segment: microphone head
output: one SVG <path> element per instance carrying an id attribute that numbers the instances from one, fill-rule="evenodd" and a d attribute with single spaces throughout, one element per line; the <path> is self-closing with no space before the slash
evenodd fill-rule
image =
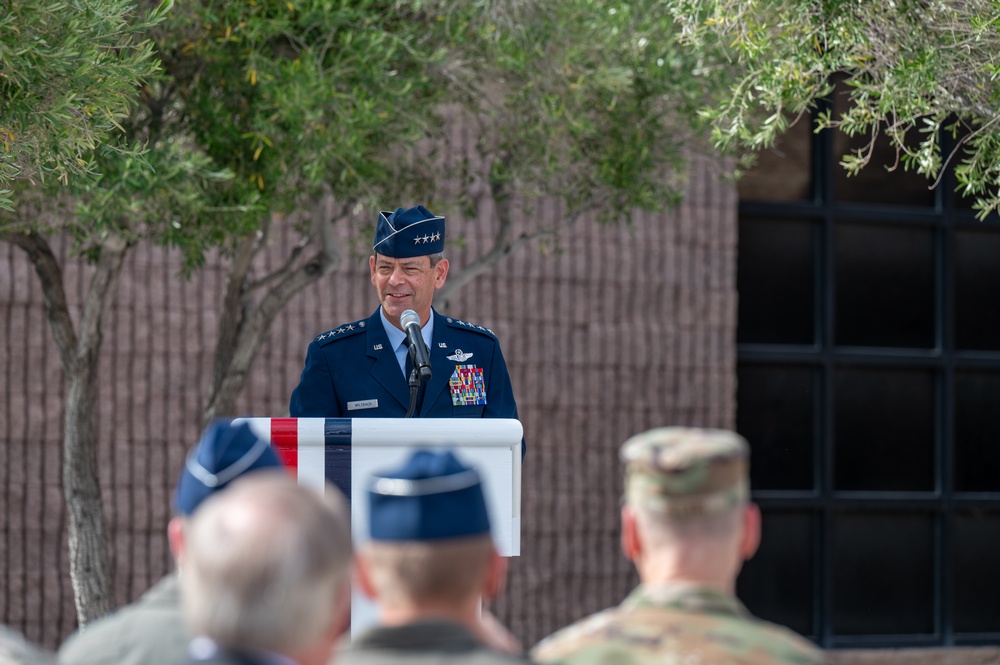
<path id="1" fill-rule="evenodd" d="M 405 330 L 410 324 L 415 324 L 420 328 L 420 316 L 413 310 L 407 309 L 400 315 L 400 324 Z"/>

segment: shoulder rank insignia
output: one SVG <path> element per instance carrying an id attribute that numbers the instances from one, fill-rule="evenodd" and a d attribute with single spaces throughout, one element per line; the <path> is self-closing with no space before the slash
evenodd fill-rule
<path id="1" fill-rule="evenodd" d="M 346 337 L 364 330 L 367 321 L 362 320 L 347 324 L 325 332 L 317 336 L 314 341 L 322 345 L 324 345 L 336 339 Z"/>
<path id="2" fill-rule="evenodd" d="M 446 320 L 449 325 L 472 331 L 476 331 L 494 338 L 496 337 L 492 330 L 483 326 L 450 317 L 446 317 Z"/>
<path id="3" fill-rule="evenodd" d="M 465 353 L 460 349 L 456 349 L 453 355 L 446 356 L 449 359 L 461 363 L 472 357 L 475 354 L 471 353 Z"/>

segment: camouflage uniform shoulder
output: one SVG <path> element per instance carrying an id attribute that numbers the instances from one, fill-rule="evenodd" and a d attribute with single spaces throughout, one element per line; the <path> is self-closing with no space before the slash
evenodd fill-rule
<path id="1" fill-rule="evenodd" d="M 540 663 L 558 662 L 568 665 L 599 665 L 610 662 L 624 665 L 691 660 L 695 662 L 723 662 L 735 665 L 821 665 L 824 661 L 821 652 L 809 642 L 786 628 L 747 616 L 696 612 L 670 607 L 631 604 L 613 608 L 584 619 L 542 640 L 531 652 L 532 659 Z"/>
<path id="2" fill-rule="evenodd" d="M 334 342 L 357 334 L 365 330 L 368 324 L 366 319 L 355 321 L 327 331 L 317 336 L 313 341 L 321 347 Z"/>
<path id="3" fill-rule="evenodd" d="M 494 332 L 488 328 L 480 325 L 452 317 L 444 317 L 445 321 L 450 327 L 479 333 L 496 341 L 497 338 Z"/>

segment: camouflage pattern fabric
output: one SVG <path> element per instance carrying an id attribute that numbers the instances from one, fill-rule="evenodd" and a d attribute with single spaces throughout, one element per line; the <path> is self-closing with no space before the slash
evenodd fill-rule
<path id="1" fill-rule="evenodd" d="M 572 665 L 645 665 L 811 665 L 824 663 L 822 652 L 809 642 L 788 629 L 753 617 L 736 598 L 711 588 L 680 584 L 654 587 L 639 586 L 619 606 L 591 616 L 557 632 L 540 642 L 531 652 L 532 659 L 540 663 L 566 663 Z"/>
<path id="2" fill-rule="evenodd" d="M 746 502 L 749 497 L 749 446 L 741 436 L 726 430 L 679 427 L 664 427 L 650 430 L 631 437 L 621 446 L 620 457 L 625 466 L 625 503 L 653 513 L 679 519 L 688 519 L 724 512 Z"/>

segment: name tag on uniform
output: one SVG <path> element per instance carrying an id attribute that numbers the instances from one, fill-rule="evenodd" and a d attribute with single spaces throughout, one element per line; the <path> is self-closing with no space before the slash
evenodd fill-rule
<path id="1" fill-rule="evenodd" d="M 378 406 L 378 399 L 371 399 L 369 400 L 364 400 L 349 402 L 347 404 L 347 410 L 349 411 L 366 409 L 377 408 Z"/>

